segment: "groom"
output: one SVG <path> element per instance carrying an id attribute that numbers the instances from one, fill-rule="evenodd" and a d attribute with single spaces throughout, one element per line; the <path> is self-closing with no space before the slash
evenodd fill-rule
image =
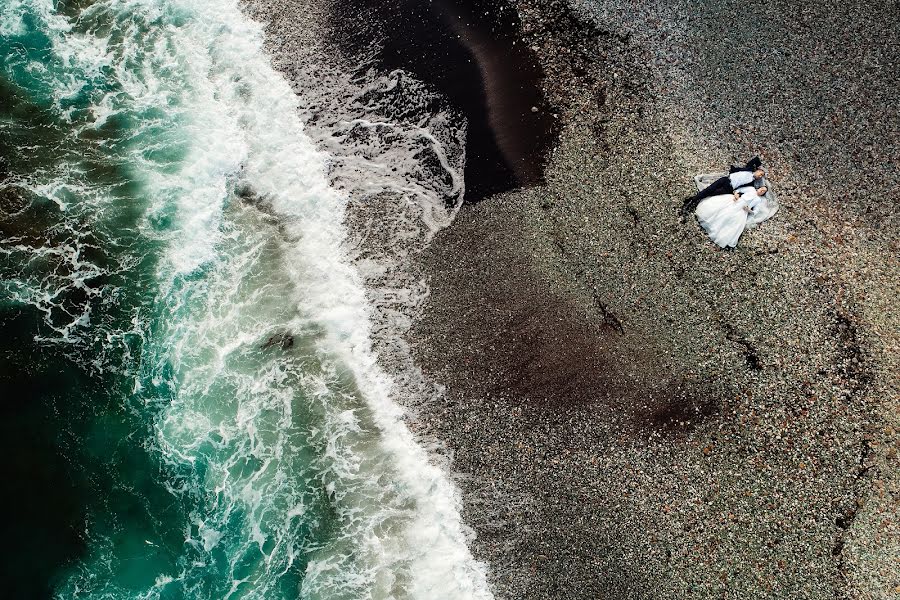
<path id="1" fill-rule="evenodd" d="M 758 156 L 753 158 L 743 167 L 732 166 L 729 171 L 729 175 L 718 179 L 698 193 L 685 199 L 680 211 L 683 216 L 695 210 L 698 204 L 704 199 L 715 195 L 732 193 L 740 188 L 752 185 L 761 180 L 765 173 L 761 167 L 761 161 Z"/>

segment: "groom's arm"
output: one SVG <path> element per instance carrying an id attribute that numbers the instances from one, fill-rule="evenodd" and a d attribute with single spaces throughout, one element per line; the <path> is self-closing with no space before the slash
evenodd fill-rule
<path id="1" fill-rule="evenodd" d="M 745 165 L 745 169 L 752 172 L 762 167 L 762 162 L 759 156 L 755 156 L 749 160 Z"/>
<path id="2" fill-rule="evenodd" d="M 752 172 L 758 169 L 762 166 L 761 160 L 757 155 L 748 161 L 745 166 L 736 166 L 732 165 L 729 169 L 729 174 L 737 172 L 742 171 Z"/>

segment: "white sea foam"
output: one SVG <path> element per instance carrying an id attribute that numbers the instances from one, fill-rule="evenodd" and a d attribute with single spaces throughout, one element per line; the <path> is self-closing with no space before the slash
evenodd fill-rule
<path id="1" fill-rule="evenodd" d="M 244 19 L 231 2 L 206 5 L 211 10 L 198 20 L 229 31 L 222 43 L 213 46 L 221 65 L 241 65 L 228 79 L 229 88 L 219 90 L 220 98 L 237 110 L 249 149 L 241 175 L 267 200 L 284 226 L 284 264 L 298 293 L 299 319 L 314 322 L 324 333 L 315 350 L 322 361 L 348 367 L 381 435 L 371 441 L 375 451 L 387 453 L 403 494 L 413 503 L 409 521 L 398 526 L 402 541 L 386 544 L 373 529 L 354 533 L 356 544 L 377 544 L 386 566 L 408 566 L 409 595 L 415 598 L 488 597 L 484 570 L 469 554 L 459 516 L 457 494 L 441 471 L 431 464 L 402 421 L 400 408 L 390 400 L 391 382 L 380 370 L 371 351 L 369 310 L 361 280 L 347 259 L 343 246 L 346 234 L 343 227 L 345 200 L 329 187 L 324 172 L 326 157 L 316 151 L 305 134 L 296 111 L 297 100 L 285 81 L 273 71 L 261 48 L 262 35 L 259 26 Z M 358 428 L 353 412 L 343 411 L 330 416 L 330 426 L 355 432 Z M 366 449 L 357 444 L 351 462 L 378 461 L 378 457 L 365 458 Z M 369 521 L 381 518 L 378 505 L 362 508 L 374 512 Z M 360 473 L 356 477 L 370 478 L 377 483 L 379 473 Z M 326 386 L 322 391 L 327 397 L 336 394 Z"/>
<path id="2" fill-rule="evenodd" d="M 92 79 L 114 73 L 117 87 L 97 90 L 83 128 L 100 128 L 123 113 L 143 123 L 126 155 L 150 198 L 140 234 L 166 248 L 159 264 L 155 321 L 143 326 L 147 340 L 136 398 L 157 412 L 155 447 L 166 464 L 167 484 L 174 496 L 190 498 L 194 508 L 186 525 L 184 553 L 173 572 L 157 573 L 139 597 L 158 598 L 176 585 L 186 597 L 279 597 L 282 575 L 306 563 L 300 595 L 307 598 L 489 598 L 485 569 L 468 551 L 457 490 L 418 444 L 403 422 L 403 411 L 392 401 L 393 383 L 378 365 L 372 349 L 372 312 L 360 274 L 349 260 L 344 219 L 348 200 L 331 186 L 325 172 L 329 159 L 305 135 L 294 93 L 263 52 L 261 27 L 243 16 L 235 0 L 105 0 L 90 5 L 83 17 L 102 10 L 117 16 L 115 43 L 72 30 L 71 24 L 52 12 L 49 1 L 33 0 L 44 8 L 61 68 L 47 76 L 58 77 L 56 103 L 62 115 L 67 99 L 88 89 Z M 409 174 L 422 167 L 413 158 L 423 146 L 430 148 L 444 180 L 425 173 L 404 189 L 428 232 L 446 224 L 461 200 L 460 156 L 449 156 L 438 137 L 459 135 L 436 120 L 429 128 L 412 129 L 362 118 L 346 121 L 342 134 L 389 129 L 408 151 L 392 155 Z M 64 589 L 67 596 L 124 597 L 128 588 L 116 581 L 115 558 L 94 547 L 92 557 Z M 388 171 L 371 178 L 368 194 L 398 188 Z M 370 168 L 378 160 L 348 152 L 339 158 L 351 167 Z M 227 568 L 213 584 L 207 581 L 222 552 L 227 553 Z M 178 160 L 158 158 L 172 144 L 181 149 Z M 147 117 L 155 109 L 165 116 Z"/>
<path id="3" fill-rule="evenodd" d="M 143 367 L 134 383 L 134 410 L 156 414 L 157 439 L 151 443 L 166 464 L 168 490 L 194 507 L 185 528 L 185 544 L 174 570 L 156 573 L 139 592 L 120 572 L 115 542 L 88 535 L 90 555 L 60 591 L 60 597 L 160 598 L 174 586 L 186 597 L 280 597 L 285 573 L 304 564 L 303 598 L 489 598 L 484 569 L 468 552 L 457 491 L 407 430 L 401 409 L 392 401 L 393 381 L 380 370 L 372 350 L 372 312 L 360 274 L 349 259 L 344 221 L 348 199 L 331 186 L 325 172 L 330 161 L 337 184 L 373 196 L 391 190 L 407 200 L 394 233 L 421 240 L 448 223 L 462 199 L 460 135 L 444 114 L 433 115 L 429 123 L 397 123 L 364 111 L 334 124 L 337 157 L 319 153 L 303 130 L 295 96 L 264 55 L 260 27 L 242 16 L 235 1 L 100 0 L 82 11 L 80 24 L 112 15 L 108 37 L 95 30 L 83 31 L 55 12 L 52 0 L 25 0 L 0 7 L 2 33 L 20 33 L 22 6 L 38 17 L 52 44 L 52 60 L 27 67 L 52 92 L 52 106 L 78 136 L 125 118 L 139 127 L 121 134 L 116 150 L 144 191 L 142 227 L 127 233 L 165 248 L 158 267 L 155 315 L 137 309 L 128 331 L 108 330 L 93 322 L 92 301 L 69 307 L 58 302 L 65 290 L 83 289 L 89 298 L 117 292 L 85 285 L 91 279 L 114 272 L 87 259 L 91 231 L 114 226 L 121 202 L 72 164 L 16 183 L 58 207 L 60 242 L 40 247 L 25 240 L 4 249 L 17 259 L 49 263 L 54 276 L 17 281 L 12 299 L 44 310 L 57 342 L 110 344 L 128 336 L 144 339 Z M 368 93 L 396 85 L 397 73 L 372 79 Z M 163 541 L 141 537 L 141 545 L 158 549 Z M 228 569 L 210 577 L 225 552 Z M 370 178 L 348 180 L 353 171 L 372 173 Z M 125 259 L 112 268 L 126 270 L 135 265 Z M 420 160 L 423 152 L 434 158 L 428 167 Z M 392 297 L 417 295 L 397 288 Z"/>

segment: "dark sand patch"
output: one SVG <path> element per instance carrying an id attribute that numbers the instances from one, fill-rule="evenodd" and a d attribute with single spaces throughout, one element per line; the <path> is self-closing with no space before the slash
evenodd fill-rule
<path id="1" fill-rule="evenodd" d="M 619 422 L 636 436 L 651 431 L 671 431 L 692 426 L 714 414 L 723 397 L 732 393 L 727 386 L 715 386 L 674 370 L 660 357 L 666 351 L 628 319 L 625 325 L 599 297 L 567 294 L 567 285 L 534 263 L 535 255 L 554 256 L 555 249 L 534 247 L 534 234 L 525 228 L 510 228 L 508 223 L 520 221 L 522 206 L 507 206 L 505 198 L 494 198 L 491 205 L 465 210 L 424 257 L 431 270 L 446 274 L 432 280 L 432 293 L 437 302 L 452 301 L 452 312 L 433 308 L 425 317 L 434 329 L 447 331 L 440 355 L 426 358 L 425 363 L 439 369 L 453 369 L 455 365 L 468 373 L 467 392 L 504 399 L 513 406 L 525 401 L 536 410 L 552 411 L 579 406 L 596 409 L 602 405 L 611 422 Z"/>
<path id="2" fill-rule="evenodd" d="M 546 154 L 555 142 L 557 131 L 555 120 L 543 99 L 541 88 L 542 72 L 534 52 L 520 42 L 518 15 L 507 3 L 475 0 L 439 0 L 434 2 L 366 0 L 352 0 L 335 4 L 331 18 L 331 33 L 340 47 L 351 56 L 374 52 L 376 68 L 385 71 L 403 69 L 428 84 L 467 119 L 465 182 L 467 202 L 474 202 L 496 193 L 542 182 Z"/>

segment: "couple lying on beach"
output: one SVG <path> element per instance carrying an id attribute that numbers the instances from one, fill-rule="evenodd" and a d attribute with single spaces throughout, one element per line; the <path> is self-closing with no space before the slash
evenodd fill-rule
<path id="1" fill-rule="evenodd" d="M 768 190 L 763 179 L 765 174 L 758 157 L 754 157 L 743 167 L 731 167 L 729 174 L 716 180 L 693 196 L 686 199 L 681 209 L 682 216 L 694 211 L 700 224 L 715 243 L 722 248 L 734 248 L 745 229 L 768 219 L 774 212 L 766 197 Z"/>

